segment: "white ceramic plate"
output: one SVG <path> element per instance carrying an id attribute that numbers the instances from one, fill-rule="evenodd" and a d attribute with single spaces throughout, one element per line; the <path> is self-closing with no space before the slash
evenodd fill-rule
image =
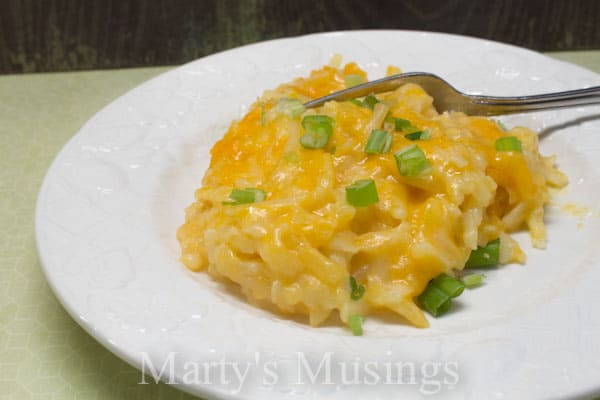
<path id="1" fill-rule="evenodd" d="M 404 71 L 435 72 L 463 91 L 499 95 L 522 95 L 600 85 L 600 76 L 583 69 L 530 51 L 488 41 L 450 35 L 399 31 L 361 31 L 321 34 L 260 43 L 203 58 L 155 78 L 115 101 L 92 118 L 58 155 L 46 177 L 37 204 L 36 229 L 39 252 L 47 278 L 66 310 L 99 342 L 130 363 L 177 385 L 186 391 L 212 398 L 239 399 L 283 399 L 301 395 L 306 398 L 361 399 L 419 398 L 434 394 L 444 398 L 520 398 L 529 399 L 568 398 L 591 394 L 600 389 L 600 294 L 599 197 L 600 189 L 600 106 L 504 117 L 505 125 L 521 124 L 545 132 L 541 147 L 543 154 L 557 153 L 560 168 L 568 174 L 571 184 L 556 197 L 546 216 L 549 240 L 546 251 L 532 250 L 527 234 L 516 235 L 529 257 L 526 266 L 510 265 L 488 274 L 486 286 L 463 294 L 453 312 L 432 322 L 431 328 L 422 330 L 407 326 L 367 320 L 364 337 L 353 337 L 342 327 L 313 328 L 255 309 L 202 274 L 189 273 L 179 263 L 175 232 L 209 161 L 209 148 L 263 91 L 326 64 L 335 52 L 362 65 L 373 79 L 384 75 L 387 64 L 399 65 Z"/>

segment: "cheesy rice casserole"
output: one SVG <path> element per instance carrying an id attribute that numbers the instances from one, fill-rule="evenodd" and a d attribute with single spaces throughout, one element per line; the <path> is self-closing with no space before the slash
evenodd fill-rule
<path id="1" fill-rule="evenodd" d="M 439 114 L 432 105 L 432 99 L 419 85 L 407 84 L 394 91 L 351 101 L 332 101 L 317 109 L 304 109 L 302 103 L 367 80 L 364 72 L 353 62 L 340 69 L 329 65 L 265 93 L 241 120 L 233 122 L 224 137 L 211 149 L 211 163 L 177 234 L 182 250 L 181 261 L 192 271 L 205 271 L 213 277 L 236 283 L 253 305 L 274 307 L 285 314 L 306 314 L 312 326 L 320 325 L 335 311 L 346 324 L 380 310 L 392 310 L 417 327 L 429 326 L 417 299 L 435 277 L 460 275 L 471 255 L 481 250 L 495 242 L 499 264 L 525 261 L 525 255 L 508 233 L 525 228 L 529 230 L 534 247 L 545 247 L 544 205 L 549 201 L 549 186 L 563 187 L 568 180 L 554 165 L 554 158 L 539 155 L 537 134 L 526 128 L 516 127 L 507 131 L 493 120 L 452 112 Z"/>

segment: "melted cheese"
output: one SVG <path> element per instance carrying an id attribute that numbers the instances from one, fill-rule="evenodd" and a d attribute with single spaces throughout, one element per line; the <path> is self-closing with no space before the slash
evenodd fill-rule
<path id="1" fill-rule="evenodd" d="M 276 111 L 277 99 L 284 97 L 306 101 L 344 88 L 344 74 L 366 75 L 353 62 L 341 69 L 325 67 L 265 94 L 241 120 L 233 122 L 228 132 L 212 149 L 210 166 L 196 195 L 196 200 L 186 211 L 186 222 L 178 231 L 183 263 L 194 271 L 204 270 L 216 278 L 225 278 L 239 285 L 249 301 L 260 305 L 273 306 L 286 313 L 308 315 L 311 325 L 319 325 L 336 309 L 345 322 L 351 313 L 367 314 L 382 309 L 392 310 L 416 326 L 428 326 L 426 319 L 414 300 L 436 275 L 461 270 L 472 249 L 498 237 L 502 240 L 501 262 L 524 262 L 525 255 L 506 233 L 521 228 L 530 229 L 534 245 L 544 247 L 543 208 L 548 199 L 548 186 L 564 186 L 567 178 L 554 167 L 553 159 L 539 155 L 536 134 L 524 128 L 515 128 L 506 133 L 492 120 L 455 113 L 437 114 L 430 96 L 419 86 L 409 84 L 378 97 L 388 108 L 392 116 L 409 120 L 415 126 L 430 133 L 430 139 L 417 141 L 432 165 L 432 173 L 416 178 L 407 178 L 400 175 L 392 153 L 414 143 L 395 131 L 391 152 L 369 156 L 364 149 L 372 124 L 373 110 L 347 102 L 331 102 L 293 118 Z M 333 135 L 324 149 L 304 149 L 298 141 L 304 132 L 301 117 L 315 114 L 331 116 L 335 121 Z M 345 187 L 365 177 L 375 181 L 379 197 L 378 204 L 363 208 L 354 208 L 345 199 Z M 267 193 L 266 201 L 241 205 L 224 205 L 232 188 L 258 187 Z M 499 152 L 495 150 L 495 139 L 508 135 L 517 136 L 523 144 L 523 152 Z M 365 296 L 359 301 L 350 300 L 350 274 L 366 287 Z"/>

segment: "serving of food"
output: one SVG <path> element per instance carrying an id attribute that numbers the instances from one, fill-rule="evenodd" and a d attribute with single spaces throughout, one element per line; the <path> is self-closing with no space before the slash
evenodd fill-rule
<path id="1" fill-rule="evenodd" d="M 393 312 L 418 328 L 429 326 L 423 310 L 435 316 L 443 314 L 463 288 L 478 285 L 483 275 L 467 271 L 471 268 L 525 261 L 526 255 L 509 233 L 528 229 L 534 247 L 545 248 L 544 206 L 550 201 L 549 187 L 561 188 L 567 184 L 567 177 L 555 167 L 555 158 L 539 154 L 537 133 L 523 127 L 507 128 L 493 120 L 456 112 L 437 113 L 430 97 L 419 85 L 407 84 L 391 92 L 344 101 L 331 101 L 318 108 L 305 109 L 304 102 L 367 81 L 366 73 L 354 63 L 343 65 L 328 65 L 264 93 L 241 119 L 233 122 L 223 138 L 212 148 L 210 165 L 176 235 L 181 245 L 181 260 L 191 271 L 205 271 L 213 277 L 237 284 L 250 303 L 292 315 L 303 314 L 314 327 L 337 315 L 357 335 L 362 333 L 361 321 L 370 314 Z M 388 67 L 388 74 L 398 73 L 396 67 Z"/>
<path id="2" fill-rule="evenodd" d="M 599 123 L 597 105 L 497 117 L 499 121 L 434 108 L 430 94 L 412 84 L 388 92 L 306 108 L 306 101 L 368 80 L 398 73 L 389 63 L 414 71 L 431 71 L 465 92 L 517 97 L 600 85 L 599 75 L 525 49 L 462 36 L 406 31 L 361 31 L 321 34 L 259 43 L 206 57 L 159 76 L 115 100 L 85 124 L 56 157 L 39 192 L 35 221 L 38 252 L 46 279 L 64 308 L 91 336 L 117 356 L 160 379 L 205 398 L 278 400 L 305 397 L 330 400 L 400 398 L 424 398 L 420 387 L 435 388 L 444 399 L 585 397 L 597 391 L 600 354 L 597 283 L 600 279 L 600 217 Z M 337 51 L 357 63 L 325 65 Z M 405 366 L 414 366 L 416 385 L 405 379 Z M 387 366 L 402 365 L 399 381 Z"/>

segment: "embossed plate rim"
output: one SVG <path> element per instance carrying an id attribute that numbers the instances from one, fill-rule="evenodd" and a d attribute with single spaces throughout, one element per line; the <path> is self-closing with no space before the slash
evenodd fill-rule
<path id="1" fill-rule="evenodd" d="M 65 145 L 50 168 L 42 186 L 36 208 L 36 240 L 44 272 L 51 287 L 65 308 L 81 326 L 106 347 L 136 368 L 141 368 L 140 351 L 146 351 L 159 361 L 172 349 L 181 351 L 187 360 L 207 359 L 212 349 L 230 355 L 249 355 L 255 350 L 278 357 L 284 353 L 276 351 L 291 343 L 308 352 L 330 348 L 338 351 L 341 357 L 349 356 L 358 345 L 379 353 L 380 362 L 386 350 L 420 362 L 433 357 L 451 357 L 475 334 L 456 331 L 444 322 L 436 323 L 431 331 L 405 331 L 406 336 L 399 341 L 385 336 L 356 338 L 342 336 L 334 329 L 315 330 L 267 318 L 263 313 L 243 307 L 234 308 L 227 298 L 220 300 L 198 292 L 200 298 L 215 301 L 211 309 L 221 309 L 232 313 L 231 321 L 222 321 L 191 296 L 198 284 L 183 268 L 172 268 L 174 282 L 164 282 L 179 295 L 171 300 L 167 291 L 144 298 L 144 287 L 134 287 L 148 277 L 130 277 L 114 266 L 137 260 L 152 262 L 139 245 L 104 253 L 100 249 L 114 244 L 113 239 L 102 235 L 99 229 L 104 221 L 96 215 L 86 215 L 86 205 L 95 206 L 107 220 L 121 214 L 130 218 L 132 230 L 145 221 L 132 209 L 128 215 L 122 208 L 128 203 L 109 200 L 120 195 L 110 164 L 86 168 L 85 162 L 110 161 L 123 166 L 144 165 L 158 177 L 178 162 L 177 156 L 182 154 L 177 142 L 181 138 L 192 138 L 193 125 L 216 128 L 204 119 L 189 116 L 195 111 L 205 110 L 207 102 L 191 89 L 189 83 L 207 85 L 212 91 L 217 89 L 198 77 L 227 74 L 235 79 L 233 64 L 238 60 L 260 60 L 270 52 L 287 55 L 272 63 L 273 77 L 268 80 L 263 69 L 259 82 L 277 83 L 276 78 L 297 76 L 326 62 L 334 44 L 350 60 L 354 51 L 370 72 L 381 72 L 384 65 L 368 62 L 371 55 L 385 61 L 386 40 L 403 44 L 421 42 L 434 47 L 414 50 L 407 46 L 407 53 L 423 55 L 425 51 L 444 51 L 444 45 L 474 49 L 465 60 L 497 73 L 490 85 L 498 90 L 522 90 L 510 86 L 533 61 L 551 70 L 573 73 L 574 78 L 565 84 L 598 83 L 598 76 L 579 67 L 553 60 L 525 49 L 478 39 L 445 34 L 409 31 L 350 31 L 318 34 L 258 43 L 209 56 L 168 72 L 145 83 L 108 105 L 95 116 Z M 179 385 L 185 390 L 198 395 L 222 398 L 280 398 L 285 394 L 311 394 L 314 398 L 348 396 L 347 387 L 292 387 L 263 388 L 258 383 L 241 391 L 203 384 Z M 522 347 L 507 348 L 507 338 L 492 320 L 489 327 L 479 333 L 482 337 L 497 338 L 496 344 L 477 350 L 483 356 L 487 350 L 491 356 L 502 357 L 517 369 L 521 367 L 520 351 L 527 353 L 529 342 L 521 341 Z M 487 389 L 510 390 L 509 385 L 530 390 L 529 398 L 541 397 L 545 390 L 513 377 L 499 385 L 462 387 L 446 393 L 447 397 L 462 397 L 467 393 L 475 398 Z M 215 117 L 222 125 L 228 118 L 239 116 L 250 101 L 268 86 L 241 80 L 235 81 L 243 98 L 232 102 L 231 109 Z M 111 304 L 102 297 L 103 288 L 112 287 L 116 282 L 131 288 L 136 297 Z M 97 258 L 89 259 L 77 252 L 80 236 L 61 231 L 57 222 L 67 223 L 63 228 L 81 229 L 90 238 L 85 249 L 98 251 Z M 459 87 L 469 91 L 479 90 L 467 78 L 473 71 L 461 72 L 459 63 L 444 76 Z M 600 388 L 600 383 L 587 380 L 562 387 L 564 396 L 581 395 Z M 156 258 L 165 259 L 173 255 L 159 236 L 143 236 L 156 246 L 148 248 Z M 505 58 L 503 63 L 493 58 L 489 66 L 477 58 L 478 52 L 492 49 Z M 152 189 L 153 182 L 143 182 L 145 175 L 135 175 L 134 168 L 126 172 L 124 181 L 130 184 L 133 176 Z M 374 386 L 362 393 L 365 398 L 385 395 L 385 388 Z M 509 328 L 531 326 L 528 314 L 516 318 Z M 66 204 L 73 203 L 82 214 L 73 216 L 61 208 L 61 199 Z M 158 165 L 147 163 L 146 157 L 154 157 L 152 146 L 163 146 L 164 152 L 155 158 Z M 155 94 L 172 95 L 158 107 L 149 103 Z M 435 345 L 445 328 L 451 332 L 435 351 L 424 347 Z M 95 187 L 86 187 L 88 181 L 77 174 L 91 172 Z M 247 342 L 237 347 L 231 340 L 247 333 Z M 231 93 L 225 88 L 225 96 L 213 99 L 220 105 L 226 104 Z M 143 313 L 154 310 L 163 319 L 154 322 Z M 564 82 L 551 82 L 548 75 L 539 79 L 560 89 Z M 131 240 L 126 228 L 116 229 L 124 241 Z M 405 395 L 418 397 L 423 394 L 402 386 Z M 123 192 L 134 197 L 136 191 L 144 193 L 145 185 Z M 277 337 L 262 341 L 259 334 L 277 332 Z M 132 321 L 120 320 L 129 304 Z M 81 271 L 80 267 L 87 268 L 78 281 L 69 274 Z M 205 321 L 224 324 L 211 329 L 201 324 Z M 94 274 L 100 265 L 106 267 L 109 275 Z M 171 144 L 166 139 L 171 127 L 176 134 Z M 251 71 L 261 67 L 250 62 L 244 67 Z M 199 146 L 206 149 L 217 132 Z M 189 304 L 197 305 L 198 314 L 190 314 Z M 80 221 L 97 222 L 87 227 L 77 226 Z M 164 271 L 157 269 L 149 272 L 161 278 Z M 585 108 L 578 112 L 585 117 L 593 108 Z M 544 377 L 554 376 L 555 371 L 549 369 Z M 142 211 L 157 211 L 145 204 Z M 588 333 L 599 332 L 600 328 L 593 326 Z M 589 254 L 591 262 L 596 263 L 596 254 Z M 557 141 L 555 147 L 565 144 L 578 145 Z M 202 286 L 212 284 L 200 278 Z M 528 89 L 536 88 L 533 78 Z M 535 123 L 534 118 L 526 117 L 525 121 Z M 125 133 L 117 137 L 112 130 Z M 360 348 L 356 354 L 367 356 Z M 302 53 L 296 60 L 295 49 Z M 545 333 L 545 341 L 554 337 Z M 597 273 L 582 270 L 582 274 Z M 66 193 L 74 197 L 60 197 Z M 127 141 L 129 133 L 134 139 Z"/>

